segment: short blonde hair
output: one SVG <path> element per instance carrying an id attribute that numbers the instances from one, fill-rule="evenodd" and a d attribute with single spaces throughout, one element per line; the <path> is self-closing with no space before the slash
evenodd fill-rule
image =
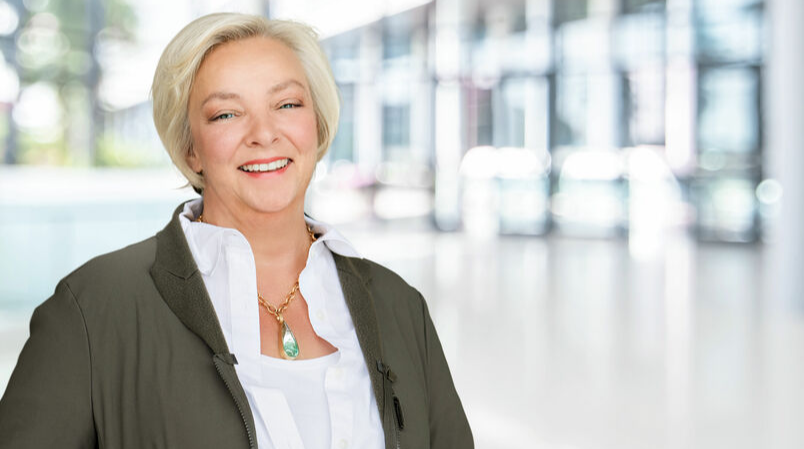
<path id="1" fill-rule="evenodd" d="M 154 123 L 161 140 L 172 160 L 196 191 L 201 192 L 204 187 L 204 176 L 191 170 L 186 157 L 192 153 L 192 139 L 188 117 L 188 108 L 190 93 L 197 73 L 206 56 L 220 44 L 255 37 L 263 37 L 273 39 L 287 45 L 298 57 L 306 75 L 316 115 L 318 137 L 317 160 L 321 160 L 328 150 L 337 130 L 340 109 L 338 92 L 327 57 L 318 43 L 318 34 L 310 27 L 301 23 L 283 20 L 270 20 L 260 16 L 232 13 L 215 13 L 198 18 L 182 29 L 167 46 L 158 63 L 152 84 L 153 110 Z"/>

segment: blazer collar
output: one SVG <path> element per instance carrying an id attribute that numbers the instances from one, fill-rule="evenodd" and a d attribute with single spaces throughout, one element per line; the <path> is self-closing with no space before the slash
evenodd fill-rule
<path id="1" fill-rule="evenodd" d="M 364 259 L 348 257 L 333 252 L 333 256 L 341 285 L 370 377 L 373 389 L 381 415 L 382 417 L 385 406 L 384 399 L 383 374 L 380 370 L 382 365 L 382 345 L 375 306 L 375 302 L 371 286 L 371 265 Z"/>
<path id="2" fill-rule="evenodd" d="M 174 212 L 172 219 L 164 229 L 157 234 L 157 244 L 155 260 L 150 272 L 156 286 L 166 303 L 183 324 L 202 339 L 216 354 L 230 354 L 229 350 L 215 311 L 188 245 L 178 218 L 183 208 L 183 203 Z"/>
<path id="3" fill-rule="evenodd" d="M 241 414 L 249 441 L 249 447 L 253 449 L 257 448 L 254 420 L 245 392 L 233 366 L 238 362 L 229 350 L 215 311 L 186 240 L 178 218 L 185 205 L 181 204 L 175 211 L 171 220 L 165 228 L 156 235 L 157 243 L 155 260 L 150 270 L 151 275 L 157 289 L 168 306 L 186 327 L 203 340 L 213 352 L 212 359 L 218 372 L 236 404 Z"/>

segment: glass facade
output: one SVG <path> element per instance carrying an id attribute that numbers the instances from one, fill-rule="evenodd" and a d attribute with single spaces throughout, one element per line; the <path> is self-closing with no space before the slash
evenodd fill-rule
<path id="1" fill-rule="evenodd" d="M 563 201 L 561 188 L 571 188 L 575 197 L 578 185 L 597 186 L 604 177 L 592 167 L 577 180 L 577 170 L 561 170 L 570 154 L 603 151 L 618 159 L 624 170 L 602 187 L 582 188 L 582 192 L 607 192 L 608 213 L 623 218 L 616 227 L 629 230 L 629 157 L 634 149 L 648 148 L 655 152 L 680 188 L 680 199 L 697 211 L 685 224 L 702 238 L 733 241 L 755 240 L 761 236 L 761 223 L 757 218 L 756 186 L 762 181 L 762 128 L 761 124 L 764 3 L 752 0 L 665 1 L 647 0 L 521 0 L 501 3 L 485 2 L 457 7 L 462 20 L 456 30 L 449 20 L 441 20 L 438 1 L 366 26 L 358 47 L 379 48 L 374 54 L 380 70 L 365 69 L 372 61 L 364 61 L 364 71 L 374 75 L 381 126 L 377 140 L 382 146 L 382 161 L 423 160 L 436 178 L 450 179 L 459 166 L 438 164 L 439 149 L 432 121 L 419 124 L 417 111 L 438 109 L 435 95 L 417 95 L 412 85 L 419 80 L 436 91 L 458 81 L 460 89 L 459 135 L 448 159 L 463 158 L 473 147 L 522 148 L 532 152 L 547 151 L 549 158 L 549 202 L 540 205 L 558 230 L 562 231 L 555 203 Z M 482 196 L 498 198 L 505 182 L 497 169 L 491 176 L 499 181 L 485 186 L 498 192 Z M 335 56 L 340 50 L 340 36 L 325 40 L 325 47 Z M 491 210 L 504 223 L 513 209 L 507 206 Z M 741 212 L 719 213 L 724 196 Z M 467 180 L 462 190 L 476 196 L 478 186 Z M 438 64 L 453 66 L 449 80 L 443 77 Z M 572 225 L 573 230 L 595 227 L 594 221 Z M 449 45 L 453 53 L 445 59 L 437 49 Z M 444 186 L 448 192 L 460 187 L 461 180 Z M 739 214 L 742 232 L 735 232 L 734 219 Z M 452 197 L 465 206 L 466 198 Z M 528 210 L 523 216 L 541 216 Z M 505 225 L 492 228 L 504 233 Z"/>
<path id="2" fill-rule="evenodd" d="M 613 152 L 626 169 L 620 176 L 627 183 L 630 151 L 637 147 L 656 150 L 681 186 L 683 199 L 696 211 L 688 224 L 703 238 L 749 241 L 762 236 L 761 221 L 752 218 L 745 233 L 718 230 L 734 228 L 723 215 L 708 213 L 725 194 L 746 207 L 741 213 L 756 218 L 756 186 L 764 179 L 762 106 L 765 6 L 760 0 L 525 0 L 444 3 L 434 0 L 326 32 L 322 42 L 330 58 L 343 101 L 339 130 L 320 177 L 335 176 L 334 167 L 359 174 L 359 190 L 412 190 L 434 207 L 410 207 L 411 215 L 439 215 L 438 207 L 456 217 L 446 229 L 461 228 L 462 187 L 461 162 L 473 147 L 524 148 L 549 166 L 532 180 L 539 186 L 546 175 L 550 202 L 535 202 L 544 210 L 522 214 L 556 223 L 552 201 L 563 186 L 599 178 L 563 180 L 563 164 L 574 152 Z M 147 91 L 152 67 L 131 62 L 152 60 L 165 43 L 155 37 L 175 34 L 175 26 L 156 19 L 145 28 L 142 17 L 153 17 L 153 6 L 122 1 L 0 1 L 0 136 L 2 160 L 8 165 L 36 165 L 145 167 L 169 164 L 151 124 Z M 290 11 L 288 3 L 255 0 L 236 2 L 237 10 L 254 13 Z M 177 2 L 171 6 L 172 16 L 188 18 L 218 9 L 209 2 Z M 491 175 L 496 190 L 506 184 L 503 164 L 495 163 Z M 490 210 L 501 222 L 510 221 L 512 207 Z M 354 209 L 376 211 L 372 194 L 357 195 L 368 203 Z M 618 209 L 627 210 L 628 189 L 613 189 L 622 193 Z"/>

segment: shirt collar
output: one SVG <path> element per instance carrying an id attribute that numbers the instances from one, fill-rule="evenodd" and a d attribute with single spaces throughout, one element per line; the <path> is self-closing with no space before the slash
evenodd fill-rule
<path id="1" fill-rule="evenodd" d="M 245 238 L 237 229 L 219 227 L 214 225 L 195 221 L 203 209 L 203 198 L 198 198 L 187 202 L 179 216 L 179 220 L 188 242 L 189 246 L 200 272 L 204 275 L 211 275 L 217 266 L 220 255 L 224 248 L 245 245 L 250 252 L 251 248 Z M 353 245 L 338 231 L 330 225 L 305 215 L 305 221 L 311 227 L 317 238 L 311 247 L 311 252 L 323 244 L 332 252 L 347 257 L 361 257 Z"/>
<path id="2" fill-rule="evenodd" d="M 325 245 L 329 250 L 342 256 L 359 258 L 361 257 L 352 244 L 336 229 L 330 225 L 316 220 L 306 215 L 305 220 L 308 225 L 313 231 L 317 238 L 313 246 L 320 242 Z"/>
<path id="3" fill-rule="evenodd" d="M 241 234 L 233 229 L 220 227 L 205 223 L 195 221 L 203 209 L 203 198 L 198 198 L 186 203 L 183 210 L 178 217 L 188 242 L 191 252 L 200 272 L 204 275 L 209 275 L 213 273 L 218 264 L 219 256 L 222 251 L 227 234 L 235 233 Z"/>

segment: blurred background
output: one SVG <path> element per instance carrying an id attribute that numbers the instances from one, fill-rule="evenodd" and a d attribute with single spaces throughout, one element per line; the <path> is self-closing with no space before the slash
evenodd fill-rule
<path id="1" fill-rule="evenodd" d="M 394 269 L 427 297 L 479 448 L 804 448 L 804 329 L 804 235 L 804 87 L 804 2 L 797 0 L 231 0 L 0 0 L 0 392 L 4 389 L 25 339 L 32 310 L 52 293 L 57 281 L 91 257 L 146 238 L 162 228 L 179 202 L 195 196 L 170 163 L 152 124 L 149 88 L 158 57 L 173 35 L 192 19 L 211 12 L 237 11 L 305 21 L 318 29 L 341 92 L 341 120 L 334 146 L 318 167 L 307 197 L 308 214 L 339 227 L 363 254 Z"/>

